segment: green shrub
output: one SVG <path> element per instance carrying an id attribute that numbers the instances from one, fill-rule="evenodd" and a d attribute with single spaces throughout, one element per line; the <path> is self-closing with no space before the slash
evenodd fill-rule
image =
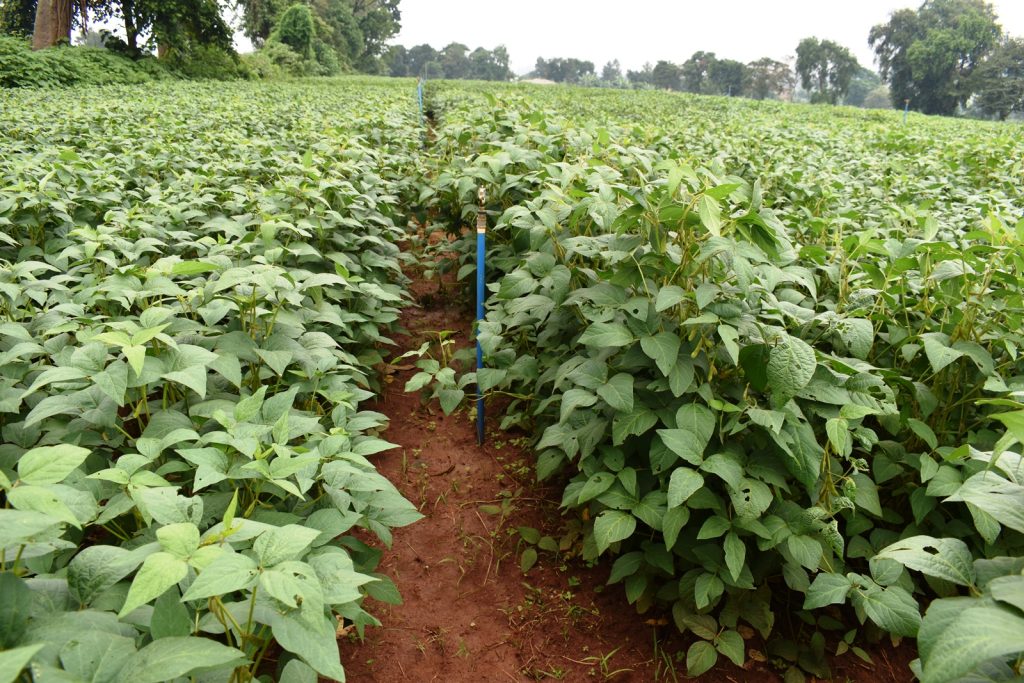
<path id="1" fill-rule="evenodd" d="M 85 47 L 59 47 L 34 52 L 25 40 L 9 37 L 0 37 L 0 87 L 28 87 L 61 86 L 84 84 L 125 84 L 140 83 L 171 77 L 169 71 L 153 59 L 148 59 L 137 62 L 115 52 L 106 49 Z"/>
<path id="2" fill-rule="evenodd" d="M 218 47 L 201 45 L 190 48 L 186 51 L 174 51 L 168 59 L 168 66 L 189 79 L 226 80 L 238 79 L 243 75 L 238 56 Z"/>
<path id="3" fill-rule="evenodd" d="M 284 43 L 298 54 L 309 59 L 314 57 L 314 43 L 316 36 L 316 31 L 312 9 L 305 5 L 297 3 L 291 6 L 282 13 L 274 30 L 270 37 L 270 42 L 277 42 Z"/>
<path id="4" fill-rule="evenodd" d="M 252 78 L 269 79 L 278 79 L 307 76 L 313 73 L 313 62 L 309 60 L 304 60 L 285 44 L 277 42 L 268 42 L 263 48 L 256 52 L 247 54 L 241 56 L 242 63 Z"/>

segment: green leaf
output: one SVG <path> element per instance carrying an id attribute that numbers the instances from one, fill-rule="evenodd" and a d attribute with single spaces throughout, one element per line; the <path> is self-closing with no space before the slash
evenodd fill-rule
<path id="1" fill-rule="evenodd" d="M 274 527 L 266 531 L 257 538 L 253 546 L 255 552 L 261 566 L 269 568 L 281 562 L 291 560 L 298 560 L 306 551 L 319 535 L 319 531 L 296 525 L 288 525 L 283 527 Z"/>
<path id="2" fill-rule="evenodd" d="M 662 531 L 666 549 L 671 550 L 678 539 L 679 534 L 688 522 L 690 517 L 690 510 L 685 507 L 676 507 L 667 509 L 662 519 Z"/>
<path id="3" fill-rule="evenodd" d="M 704 471 L 716 475 L 724 481 L 731 487 L 735 489 L 740 487 L 743 479 L 743 467 L 732 455 L 722 453 L 715 454 L 704 460 L 700 467 Z"/>
<path id="4" fill-rule="evenodd" d="M 966 543 L 958 539 L 950 538 L 936 538 L 920 535 L 904 539 L 888 546 L 876 555 L 874 559 L 891 559 L 910 569 L 966 587 L 975 586 L 976 578 L 972 554 Z"/>
<path id="5" fill-rule="evenodd" d="M 225 596 L 237 591 L 249 589 L 253 584 L 258 570 L 256 562 L 247 556 L 235 553 L 224 552 L 217 557 L 199 573 L 198 577 L 192 582 L 182 599 L 186 601 L 197 600 L 217 596 Z"/>
<path id="6" fill-rule="evenodd" d="M 563 394 L 560 409 L 560 422 L 566 422 L 576 408 L 593 406 L 597 401 L 597 397 L 588 390 L 575 388 L 567 391 Z"/>
<path id="7" fill-rule="evenodd" d="M 622 323 L 594 323 L 587 328 L 578 340 L 580 344 L 602 348 L 614 348 L 626 346 L 632 343 L 634 339 L 628 329 Z"/>
<path id="8" fill-rule="evenodd" d="M 154 604 L 154 609 L 150 621 L 150 633 L 154 641 L 163 638 L 189 635 L 192 629 L 192 620 L 188 608 L 180 602 L 180 596 L 177 588 L 172 588 L 161 595 Z"/>
<path id="9" fill-rule="evenodd" d="M 287 368 L 291 363 L 293 359 L 293 354 L 289 351 L 276 350 L 256 349 L 255 352 L 277 376 L 282 376 Z"/>
<path id="10" fill-rule="evenodd" d="M 1015 576 L 1005 576 L 994 579 L 988 583 L 986 587 L 994 599 L 1011 605 L 1024 612 L 1024 576 L 1017 575 Z"/>
<path id="11" fill-rule="evenodd" d="M 646 355 L 653 360 L 663 375 L 668 376 L 677 362 L 681 341 L 677 334 L 667 332 L 661 332 L 653 336 L 645 336 L 640 339 L 641 348 Z"/>
<path id="12" fill-rule="evenodd" d="M 914 418 L 908 418 L 907 422 L 912 431 L 928 445 L 930 449 L 935 450 L 938 446 L 938 442 L 935 433 L 926 423 Z"/>
<path id="13" fill-rule="evenodd" d="M 724 324 L 720 324 L 717 328 L 717 332 L 729 356 L 734 364 L 739 364 L 740 349 L 738 343 L 738 339 L 739 335 L 738 330 L 730 325 Z"/>
<path id="14" fill-rule="evenodd" d="M 602 471 L 596 473 L 589 478 L 581 490 L 577 498 L 577 504 L 582 504 L 599 496 L 612 486 L 616 479 L 615 475 L 609 472 Z"/>
<path id="15" fill-rule="evenodd" d="M 698 403 L 686 403 L 678 409 L 675 416 L 677 428 L 689 430 L 698 437 L 705 447 L 709 443 L 715 432 L 716 422 L 714 413 L 702 404 Z"/>
<path id="16" fill-rule="evenodd" d="M 616 415 L 612 425 L 613 445 L 620 445 L 630 436 L 638 436 L 645 433 L 658 422 L 658 415 L 644 405 L 636 405 L 632 412 Z"/>
<path id="17" fill-rule="evenodd" d="M 743 667 L 745 660 L 745 647 L 743 639 L 739 632 L 732 630 L 727 630 L 720 634 L 715 643 L 716 650 L 727 657 L 738 667 Z"/>
<path id="18" fill-rule="evenodd" d="M 865 360 L 869 356 L 874 339 L 874 329 L 870 320 L 854 318 L 847 318 L 840 321 L 837 328 L 840 336 L 843 340 L 851 353 L 858 359 Z"/>
<path id="19" fill-rule="evenodd" d="M 0 683 L 13 683 L 19 679 L 19 675 L 32 659 L 44 646 L 44 644 L 35 644 L 15 648 L 8 650 L 0 651 Z"/>
<path id="20" fill-rule="evenodd" d="M 807 591 L 803 607 L 806 610 L 816 609 L 833 604 L 844 604 L 852 586 L 851 581 L 843 575 L 826 572 L 822 572 L 817 575 Z"/>
<path id="21" fill-rule="evenodd" d="M 532 547 L 528 547 L 523 552 L 520 559 L 520 568 L 523 573 L 528 573 L 531 568 L 535 565 L 538 559 L 538 554 L 536 549 Z"/>
<path id="22" fill-rule="evenodd" d="M 122 349 L 128 363 L 138 377 L 142 376 L 145 361 L 146 351 L 146 346 L 126 345 Z"/>
<path id="23" fill-rule="evenodd" d="M 116 359 L 102 372 L 95 374 L 92 378 L 97 387 L 113 400 L 119 406 L 125 405 L 125 396 L 128 386 L 128 365 L 122 361 Z"/>
<path id="24" fill-rule="evenodd" d="M 200 530 L 192 523 L 178 523 L 167 525 L 157 529 L 156 536 L 161 546 L 170 554 L 180 559 L 187 559 L 198 549 L 200 541 Z"/>
<path id="25" fill-rule="evenodd" d="M 984 471 L 973 475 L 958 488 L 954 494 L 945 499 L 947 502 L 962 501 L 975 506 L 992 516 L 996 521 L 1017 531 L 1024 532 L 1024 487 L 1006 480 L 994 472 Z M 929 487 L 936 482 L 937 477 L 929 483 Z"/>
<path id="26" fill-rule="evenodd" d="M 717 200 L 705 193 L 700 196 L 697 205 L 698 213 L 702 223 L 712 235 L 717 236 L 721 234 L 722 221 L 721 216 L 721 209 Z"/>
<path id="27" fill-rule="evenodd" d="M 10 572 L 0 572 L 0 648 L 12 647 L 21 641 L 27 629 L 32 608 L 33 598 L 32 592 L 24 580 Z"/>
<path id="28" fill-rule="evenodd" d="M 726 535 L 723 546 L 724 550 L 726 566 L 734 582 L 738 581 L 741 573 L 745 565 L 746 553 L 746 545 L 738 535 L 731 531 Z"/>
<path id="29" fill-rule="evenodd" d="M 616 373 L 606 384 L 599 386 L 596 390 L 597 395 L 602 399 L 613 409 L 619 412 L 628 413 L 633 410 L 634 400 L 634 379 L 632 375 L 627 373 Z"/>
<path id="30" fill-rule="evenodd" d="M 704 486 L 704 477 L 695 470 L 684 467 L 677 467 L 671 474 L 667 493 L 668 497 L 667 504 L 669 508 L 674 508 L 683 504 L 692 495 Z"/>
<path id="31" fill-rule="evenodd" d="M 57 520 L 68 523 L 77 528 L 82 528 L 79 520 L 69 507 L 56 496 L 54 492 L 44 486 L 20 485 L 7 492 L 7 500 L 14 509 L 20 510 L 41 512 Z"/>
<path id="32" fill-rule="evenodd" d="M 813 571 L 817 570 L 821 560 L 822 554 L 822 548 L 819 542 L 815 538 L 804 535 L 791 535 L 786 540 L 788 550 L 795 560 L 801 565 Z"/>
<path id="33" fill-rule="evenodd" d="M 97 631 L 85 631 L 68 640 L 60 649 L 60 660 L 64 670 L 81 680 L 96 683 L 106 683 L 112 681 L 128 660 L 136 651 L 134 640 L 125 636 Z"/>
<path id="34" fill-rule="evenodd" d="M 637 524 L 636 519 L 632 514 L 616 510 L 605 510 L 595 519 L 593 532 L 598 554 L 602 553 L 613 543 L 619 542 L 628 538 L 634 533 Z"/>
<path id="35" fill-rule="evenodd" d="M 806 422 L 797 422 L 790 419 L 785 422 L 781 434 L 771 434 L 772 438 L 780 447 L 784 454 L 783 460 L 787 469 L 805 488 L 810 499 L 816 499 L 816 490 L 821 471 L 821 467 L 824 451 L 818 443 L 813 430 Z"/>
<path id="36" fill-rule="evenodd" d="M 442 388 L 438 390 L 438 397 L 442 410 L 446 416 L 452 414 L 458 407 L 465 397 L 465 392 L 461 389 Z"/>
<path id="37" fill-rule="evenodd" d="M 694 466 L 699 466 L 703 461 L 703 453 L 707 443 L 692 431 L 684 429 L 658 429 L 657 433 L 667 448 L 681 459 Z"/>
<path id="38" fill-rule="evenodd" d="M 143 562 L 147 551 L 145 547 L 131 551 L 116 546 L 96 545 L 85 548 L 74 557 L 69 564 L 67 572 L 68 584 L 71 594 L 81 605 L 88 605 L 92 599 L 130 574 Z"/>
<path id="39" fill-rule="evenodd" d="M 171 268 L 171 274 L 188 276 L 201 274 L 211 272 L 218 270 L 218 266 L 212 263 L 200 261 L 180 261 L 173 264 Z"/>
<path id="40" fill-rule="evenodd" d="M 715 648 L 711 643 L 702 640 L 694 643 L 688 648 L 686 660 L 687 675 L 691 677 L 697 677 L 709 671 L 717 662 L 718 654 Z"/>
<path id="41" fill-rule="evenodd" d="M 155 641 L 144 647 L 130 657 L 116 679 L 116 683 L 159 683 L 188 675 L 215 670 L 230 669 L 249 660 L 241 651 L 206 638 L 190 637 L 169 637 Z"/>
<path id="42" fill-rule="evenodd" d="M 660 289 L 657 295 L 655 303 L 655 308 L 657 312 L 661 312 L 672 307 L 685 300 L 687 295 L 684 289 L 674 285 L 668 285 Z"/>
<path id="43" fill-rule="evenodd" d="M 923 658 L 922 683 L 950 683 L 958 680 L 984 663 L 994 659 L 1014 656 L 1024 651 L 1024 619 L 1008 610 L 996 607 L 979 606 L 963 610 L 952 621 L 935 639 L 930 645 L 928 658 Z M 932 610 L 930 609 L 924 620 L 928 620 Z"/>
<path id="44" fill-rule="evenodd" d="M 90 453 L 88 449 L 72 445 L 63 444 L 56 446 L 47 446 L 35 448 L 28 451 L 19 458 L 17 468 L 19 479 L 27 484 L 37 485 L 58 483 L 62 481 L 83 463 Z"/>
<path id="45" fill-rule="evenodd" d="M 139 607 L 148 603 L 161 595 L 172 586 L 183 580 L 187 574 L 188 567 L 185 561 L 165 552 L 157 552 L 146 558 L 134 579 L 129 590 L 124 604 L 118 614 L 119 618 L 123 617 Z"/>
<path id="46" fill-rule="evenodd" d="M 345 681 L 345 673 L 339 661 L 339 657 L 335 626 L 322 612 L 314 613 L 291 612 L 286 614 L 275 614 L 271 623 L 273 635 L 282 648 L 299 656 L 320 674 L 332 680 Z"/>
<path id="47" fill-rule="evenodd" d="M 766 373 L 767 383 L 772 392 L 774 405 L 782 406 L 810 382 L 817 365 L 815 354 L 812 348 L 803 340 L 784 334 L 770 349 Z"/>
<path id="48" fill-rule="evenodd" d="M 937 373 L 954 361 L 963 356 L 963 352 L 950 348 L 948 337 L 940 333 L 929 333 L 921 336 L 925 352 L 933 371 Z"/>
<path id="49" fill-rule="evenodd" d="M 759 391 L 764 391 L 768 389 L 768 381 L 767 368 L 771 355 L 771 348 L 766 344 L 747 345 L 741 349 L 739 356 L 739 363 L 742 368 L 747 379 L 752 387 Z"/>
<path id="50" fill-rule="evenodd" d="M 826 423 L 826 434 L 835 452 L 842 457 L 850 455 L 852 443 L 849 430 L 849 425 L 846 419 L 840 418 L 829 418 Z"/>
<path id="51" fill-rule="evenodd" d="M 418 391 L 429 384 L 433 379 L 433 375 L 427 372 L 423 372 L 421 371 L 412 376 L 405 384 L 404 389 L 405 393 L 410 393 Z"/>
<path id="52" fill-rule="evenodd" d="M 885 630 L 895 634 L 910 637 L 916 637 L 921 623 L 921 618 L 918 605 L 911 595 L 900 586 L 889 586 L 884 589 L 873 585 L 860 592 L 861 606 L 874 623 Z"/>
<path id="53" fill-rule="evenodd" d="M 300 659 L 291 659 L 285 666 L 277 683 L 317 683 L 318 679 L 317 672 Z"/>
<path id="54" fill-rule="evenodd" d="M 856 497 L 855 502 L 856 506 L 876 516 L 882 517 L 883 513 L 878 492 L 877 486 L 873 480 L 867 474 L 861 473 L 856 473 L 851 476 L 856 485 Z"/>

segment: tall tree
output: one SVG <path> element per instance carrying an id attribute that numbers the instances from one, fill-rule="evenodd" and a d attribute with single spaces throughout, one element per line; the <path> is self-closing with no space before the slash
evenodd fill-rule
<path id="1" fill-rule="evenodd" d="M 847 93 L 851 79 L 859 67 L 857 60 L 848 49 L 830 40 L 819 40 L 814 37 L 802 39 L 797 48 L 796 70 L 803 88 L 812 92 L 811 102 L 835 104 Z"/>
<path id="2" fill-rule="evenodd" d="M 387 63 L 389 75 L 393 77 L 405 77 L 411 75 L 409 72 L 408 51 L 403 45 L 393 45 L 388 47 L 385 53 L 384 58 Z"/>
<path id="3" fill-rule="evenodd" d="M 711 67 L 717 60 L 714 52 L 697 51 L 682 65 L 682 72 L 683 86 L 686 91 L 699 94 L 711 92 L 709 77 Z"/>
<path id="4" fill-rule="evenodd" d="M 1012 112 L 1024 112 L 1024 39 L 1012 38 L 1001 43 L 975 71 L 972 76 L 973 86 L 977 93 L 977 102 L 982 111 L 988 115 L 1004 121 Z"/>
<path id="5" fill-rule="evenodd" d="M 242 23 L 243 31 L 256 47 L 261 47 L 271 34 L 278 18 L 291 3 L 291 0 L 238 0 L 237 5 L 242 11 Z"/>
<path id="6" fill-rule="evenodd" d="M 747 64 L 747 93 L 751 98 L 761 100 L 769 98 L 777 98 L 792 90 L 795 80 L 790 66 L 785 63 L 777 61 L 768 57 L 765 57 Z"/>
<path id="7" fill-rule="evenodd" d="M 426 69 L 426 65 L 430 63 L 438 63 L 438 53 L 433 47 L 427 44 L 420 44 L 409 49 L 407 57 L 407 75 L 416 77 L 427 76 Z"/>
<path id="8" fill-rule="evenodd" d="M 346 65 L 353 66 L 362 56 L 365 49 L 364 38 L 356 18 L 349 3 L 344 0 L 313 0 L 313 7 L 316 13 L 317 32 L 318 38 L 331 47 Z"/>
<path id="9" fill-rule="evenodd" d="M 667 61 L 661 60 L 655 64 L 652 74 L 652 82 L 657 88 L 671 90 L 681 90 L 681 70 L 679 66 Z"/>
<path id="10" fill-rule="evenodd" d="M 159 49 L 161 56 L 173 48 L 181 50 L 189 49 L 192 44 L 203 45 L 214 45 L 225 50 L 231 50 L 232 32 L 222 14 L 222 8 L 217 0 L 107 0 L 103 2 L 90 2 L 89 6 L 95 10 L 98 20 L 119 20 L 124 27 L 126 48 L 131 55 L 138 56 L 146 49 Z"/>
<path id="11" fill-rule="evenodd" d="M 651 85 L 653 82 L 653 66 L 649 63 L 645 63 L 640 71 L 628 70 L 626 77 L 630 84 L 636 87 Z"/>
<path id="12" fill-rule="evenodd" d="M 548 79 L 556 82 L 577 83 L 587 75 L 594 75 L 594 64 L 589 61 L 585 61 L 574 58 L 554 58 L 547 60 L 539 56 L 533 73 L 535 77 Z"/>
<path id="13" fill-rule="evenodd" d="M 317 36 L 313 11 L 306 4 L 296 3 L 289 7 L 281 16 L 269 40 L 285 44 L 297 54 L 307 59 L 312 59 L 314 55 L 314 42 Z"/>
<path id="14" fill-rule="evenodd" d="M 374 71 L 379 70 L 377 64 L 387 48 L 387 42 L 399 32 L 401 15 L 399 8 L 399 0 L 303 0 L 303 4 L 311 5 L 316 14 L 317 23 L 325 25 L 327 29 L 319 31 L 320 39 L 331 45 L 340 56 L 347 56 L 353 65 L 361 69 Z M 243 31 L 258 48 L 269 38 L 282 14 L 296 0 L 231 0 L 242 11 Z"/>
<path id="15" fill-rule="evenodd" d="M 882 81 L 879 75 L 875 71 L 861 66 L 853 76 L 843 103 L 848 106 L 863 107 L 868 94 L 882 85 Z"/>
<path id="16" fill-rule="evenodd" d="M 460 43 L 453 42 L 444 47 L 440 53 L 440 61 L 444 70 L 445 78 L 454 79 L 464 79 L 469 77 L 471 64 L 468 56 L 469 50 L 468 46 Z"/>
<path id="17" fill-rule="evenodd" d="M 615 59 L 606 63 L 602 69 L 601 80 L 608 82 L 616 82 L 622 79 L 622 72 L 619 60 Z"/>
<path id="18" fill-rule="evenodd" d="M 998 42 L 1002 33 L 993 8 L 984 0 L 926 0 L 918 10 L 903 9 L 891 14 L 889 22 L 872 27 L 868 41 L 875 51 L 882 76 L 890 85 L 894 103 L 900 106 L 908 99 L 913 109 L 931 114 L 952 114 L 971 97 L 973 84 L 971 74 Z"/>
<path id="19" fill-rule="evenodd" d="M 708 72 L 708 80 L 715 93 L 730 96 L 741 96 L 745 91 L 748 76 L 745 65 L 738 61 L 730 59 L 721 59 L 712 63 Z"/>
<path id="20" fill-rule="evenodd" d="M 20 36 L 32 36 L 37 8 L 37 0 L 0 0 L 0 34 L 4 34 Z"/>
<path id="21" fill-rule="evenodd" d="M 71 0 L 39 0 L 34 19 L 32 37 L 32 47 L 36 50 L 54 46 L 62 42 L 68 42 L 70 37 L 72 18 L 72 11 Z"/>

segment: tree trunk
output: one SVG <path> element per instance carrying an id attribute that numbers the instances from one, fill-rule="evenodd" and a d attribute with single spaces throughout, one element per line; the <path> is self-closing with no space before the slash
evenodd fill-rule
<path id="1" fill-rule="evenodd" d="M 170 50 L 170 44 L 165 41 L 159 41 L 157 47 L 157 55 L 158 59 L 164 59 L 167 55 Z"/>
<path id="2" fill-rule="evenodd" d="M 32 47 L 36 50 L 51 47 L 61 42 L 70 40 L 71 22 L 71 0 L 40 0 L 37 6 L 34 25 Z"/>
<path id="3" fill-rule="evenodd" d="M 125 27 L 126 43 L 133 57 L 138 53 L 137 38 L 138 40 L 138 30 L 135 23 L 134 10 L 133 2 L 130 0 L 122 0 L 121 4 Z"/>

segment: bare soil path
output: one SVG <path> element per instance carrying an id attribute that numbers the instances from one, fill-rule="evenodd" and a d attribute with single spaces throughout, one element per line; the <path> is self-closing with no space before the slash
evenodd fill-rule
<path id="1" fill-rule="evenodd" d="M 577 559 L 543 551 L 537 565 L 524 574 L 518 561 L 523 548 L 518 527 L 531 527 L 556 536 L 566 527 L 556 508 L 560 490 L 533 484 L 532 460 L 523 448 L 527 441 L 499 431 L 494 415 L 489 416 L 487 444 L 478 448 L 473 421 L 464 410 L 446 418 L 436 405 L 424 405 L 418 395 L 403 393 L 404 384 L 415 370 L 404 368 L 391 377 L 376 408 L 391 418 L 385 437 L 400 446 L 377 457 L 377 467 L 419 508 L 426 518 L 396 532 L 379 570 L 393 578 L 405 602 L 401 605 L 367 604 L 384 626 L 368 629 L 364 643 L 352 637 L 339 640 L 342 660 L 351 683 L 445 681 L 449 683 L 547 680 L 640 682 L 685 680 L 685 662 L 675 656 L 689 644 L 662 615 L 638 615 L 619 585 L 604 587 L 608 567 L 588 568 Z M 460 306 L 450 303 L 435 281 L 417 280 L 411 288 L 419 306 L 406 308 L 401 321 L 406 333 L 395 338 L 401 350 L 414 349 L 440 331 L 454 331 L 458 347 L 470 346 L 471 321 Z M 832 667 L 838 681 L 910 681 L 906 655 L 882 648 L 872 668 L 848 656 Z M 760 644 L 750 640 L 747 650 L 755 655 L 743 670 L 721 659 L 718 665 L 699 680 L 713 682 L 782 681 L 782 677 L 757 655 Z"/>

